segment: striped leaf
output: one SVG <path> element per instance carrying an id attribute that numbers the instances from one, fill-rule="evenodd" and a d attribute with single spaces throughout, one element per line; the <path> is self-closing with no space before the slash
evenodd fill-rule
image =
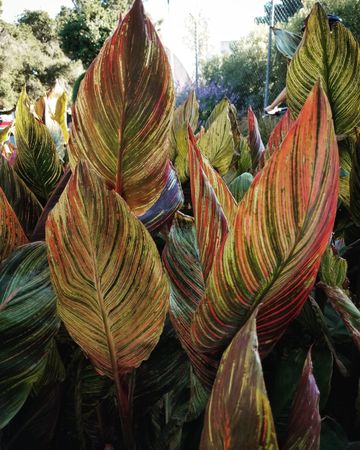
<path id="1" fill-rule="evenodd" d="M 278 447 L 270 404 L 267 396 L 260 359 L 258 352 L 258 343 L 256 333 L 255 317 L 253 315 L 236 335 L 222 357 L 206 412 L 201 440 L 200 449 L 205 450 L 225 449 L 229 450 L 250 449 L 276 450 Z"/>
<path id="2" fill-rule="evenodd" d="M 346 138 L 348 139 L 343 140 L 338 143 L 339 149 L 340 176 L 339 181 L 339 198 L 350 212 L 350 177 L 352 165 L 352 155 L 355 150 L 355 140 L 351 137 Z"/>
<path id="3" fill-rule="evenodd" d="M 31 192 L 6 159 L 0 156 L 0 187 L 4 192 L 12 208 L 16 214 L 21 225 L 28 237 L 30 237 L 42 212 L 42 207 L 35 195 Z"/>
<path id="4" fill-rule="evenodd" d="M 332 110 L 335 129 L 337 135 L 349 134 L 355 126 L 360 126 L 360 110 L 359 106 L 360 100 L 360 53 L 359 46 L 351 32 L 338 22 L 333 25 L 331 29 L 325 12 L 318 2 L 316 3 L 308 18 L 303 43 L 292 59 L 287 74 L 286 86 L 287 92 L 287 102 L 293 114 L 297 116 L 305 102 L 315 82 L 320 79 L 323 88 L 328 97 Z"/>
<path id="5" fill-rule="evenodd" d="M 289 108 L 276 125 L 273 130 L 269 138 L 266 149 L 265 158 L 268 159 L 280 146 L 286 135 L 294 122 L 291 117 Z"/>
<path id="6" fill-rule="evenodd" d="M 356 144 L 352 156 L 352 165 L 350 175 L 350 210 L 354 221 L 356 225 L 360 227 L 360 128 L 357 133 Z"/>
<path id="7" fill-rule="evenodd" d="M 196 230 L 193 218 L 177 213 L 170 231 L 167 243 L 164 249 L 162 256 L 164 264 L 170 279 L 171 292 L 170 299 L 170 317 L 182 346 L 187 353 L 196 371 L 199 372 L 204 371 L 201 375 L 201 379 L 205 380 L 206 384 L 211 386 L 216 371 L 210 359 L 205 357 L 195 349 L 191 338 L 190 331 L 192 321 L 194 313 L 205 291 L 204 278 L 200 261 L 200 257 L 196 237 Z"/>
<path id="8" fill-rule="evenodd" d="M 233 126 L 231 118 L 233 114 L 232 106 L 228 99 L 225 98 L 215 107 L 207 122 L 205 135 L 201 136 L 198 142 L 198 146 L 203 154 L 209 161 L 214 168 L 222 175 L 226 174 L 229 168 L 234 156 L 236 145 L 233 133 Z"/>
<path id="9" fill-rule="evenodd" d="M 258 122 L 256 117 L 250 105 L 248 109 L 248 143 L 250 148 L 252 163 L 252 167 L 255 172 L 262 160 L 265 149 L 260 133 Z"/>
<path id="10" fill-rule="evenodd" d="M 0 187 L 0 262 L 13 252 L 16 248 L 28 242 L 25 234 L 19 222 L 4 193 Z"/>
<path id="11" fill-rule="evenodd" d="M 67 111 L 66 113 L 67 105 L 67 96 L 66 92 L 63 92 L 58 98 L 56 103 L 55 112 L 53 117 L 59 124 L 61 128 L 65 143 L 67 143 L 69 139 L 69 134 L 67 126 Z"/>
<path id="12" fill-rule="evenodd" d="M 287 30 L 274 27 L 271 27 L 275 37 L 275 43 L 278 51 L 286 57 L 291 60 L 299 46 L 302 38 L 298 35 L 294 33 L 287 31 Z"/>
<path id="13" fill-rule="evenodd" d="M 319 450 L 320 444 L 321 418 L 319 411 L 319 405 L 320 393 L 313 374 L 313 368 L 311 356 L 311 350 L 309 350 L 304 366 L 300 381 L 298 385 L 289 419 L 288 436 L 283 447 L 284 450 Z"/>
<path id="14" fill-rule="evenodd" d="M 22 179 L 28 187 L 43 204 L 47 199 L 56 185 L 62 173 L 62 169 L 58 155 L 57 156 L 55 145 L 49 132 L 45 125 L 38 121 L 30 111 L 29 102 L 25 89 L 22 90 L 18 101 L 16 111 L 16 119 L 15 136 L 17 148 L 17 154 L 14 167 L 16 172 Z"/>
<path id="15" fill-rule="evenodd" d="M 229 189 L 238 203 L 239 203 L 249 188 L 253 180 L 253 176 L 249 173 L 248 172 L 244 172 L 233 180 L 229 186 Z"/>
<path id="16" fill-rule="evenodd" d="M 2 344 L 0 348 L 0 429 L 4 427 L 18 412 L 26 400 L 34 383 L 40 378 L 46 365 L 47 353 L 50 350 L 52 339 L 58 329 L 59 322 L 56 316 L 56 308 L 55 295 L 51 286 L 47 257 L 46 245 L 42 243 L 34 243 L 20 247 L 5 261 L 0 266 L 0 340 Z"/>
<path id="17" fill-rule="evenodd" d="M 321 257 L 331 233 L 335 216 L 338 188 L 338 152 L 329 103 L 317 83 L 308 99 L 298 119 L 287 135 L 280 148 L 258 174 L 239 205 L 234 225 L 227 237 L 225 244 L 217 254 L 207 282 L 206 296 L 202 300 L 196 313 L 192 327 L 192 336 L 199 351 L 221 354 L 225 347 L 257 306 L 261 305 L 257 326 L 261 353 L 266 354 L 301 310 L 315 281 Z"/>
<path id="18" fill-rule="evenodd" d="M 188 144 L 188 126 L 190 126 L 194 134 L 198 126 L 199 112 L 199 106 L 196 97 L 195 91 L 191 91 L 187 99 L 175 110 L 173 115 L 170 136 L 169 143 L 170 159 L 175 162 L 175 165 L 180 181 L 186 181 L 188 172 L 187 166 Z"/>
<path id="19" fill-rule="evenodd" d="M 163 327 L 169 300 L 169 289 L 156 247 L 148 232 L 139 220 L 135 218 L 122 198 L 113 191 L 108 191 L 103 181 L 83 162 L 78 165 L 58 203 L 49 216 L 46 228 L 46 238 L 49 248 L 49 258 L 52 281 L 58 297 L 58 312 L 72 338 L 76 341 L 89 357 L 98 372 L 113 379 L 118 390 L 120 378 L 147 359 L 158 341 Z"/>
<path id="20" fill-rule="evenodd" d="M 168 150 L 166 141 L 174 102 L 173 86 L 170 68 L 165 51 L 149 19 L 145 17 L 141 0 L 136 0 L 128 15 L 118 25 L 114 33 L 105 43 L 99 54 L 88 69 L 84 78 L 81 82 L 73 110 L 73 121 L 69 143 L 70 151 L 70 161 L 73 168 L 80 159 L 87 160 L 97 173 L 103 177 L 110 186 L 114 186 L 137 216 L 141 216 L 156 203 L 167 184 L 168 178 Z"/>

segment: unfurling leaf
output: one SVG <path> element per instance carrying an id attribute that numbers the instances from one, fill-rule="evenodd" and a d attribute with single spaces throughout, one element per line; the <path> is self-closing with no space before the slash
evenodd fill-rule
<path id="1" fill-rule="evenodd" d="M 256 333 L 255 319 L 253 315 L 236 335 L 223 355 L 214 384 L 206 412 L 200 446 L 200 450 L 207 450 L 224 449 L 229 450 L 252 449 L 276 450 L 278 447 L 271 409 L 265 386 L 260 358 L 258 352 L 258 345 Z"/>
<path id="2" fill-rule="evenodd" d="M 49 248 L 49 258 L 52 281 L 58 297 L 58 312 L 72 338 L 82 347 L 99 373 L 104 374 L 118 382 L 120 377 L 139 366 L 143 360 L 148 358 L 158 341 L 163 328 L 169 300 L 169 288 L 155 244 L 144 226 L 130 211 L 124 200 L 116 192 L 107 190 L 103 181 L 83 162 L 78 165 L 58 203 L 49 216 L 46 228 L 46 238 Z"/>
<path id="3" fill-rule="evenodd" d="M 233 182 L 229 185 L 229 189 L 238 203 L 239 203 L 249 188 L 253 180 L 253 176 L 249 173 L 248 172 L 244 172 L 232 181 Z"/>
<path id="4" fill-rule="evenodd" d="M 299 385 L 296 392 L 291 413 L 289 419 L 288 436 L 283 448 L 286 450 L 318 450 L 320 445 L 321 418 L 319 411 L 319 402 L 320 394 L 314 377 L 311 356 L 311 350 L 309 350 L 304 366 Z"/>
<path id="5" fill-rule="evenodd" d="M 14 169 L 27 186 L 43 204 L 47 199 L 56 185 L 62 173 L 62 169 L 58 155 L 57 156 L 55 145 L 46 126 L 37 120 L 30 111 L 29 106 L 29 99 L 24 88 L 18 100 L 16 111 L 16 121 L 15 134 L 17 149 L 17 154 Z"/>
<path id="6" fill-rule="evenodd" d="M 46 365 L 47 354 L 50 350 L 52 339 L 58 329 L 59 322 L 56 316 L 56 309 L 55 294 L 52 290 L 49 273 L 46 244 L 40 243 L 27 244 L 18 249 L 5 261 L 0 266 L 0 342 L 4 345 L 0 345 L 0 430 L 15 416 L 26 400 L 35 382 L 40 378 Z"/>
<path id="7" fill-rule="evenodd" d="M 239 204 L 233 228 L 228 234 L 224 245 L 216 256 L 207 283 L 206 294 L 197 309 L 192 327 L 192 336 L 198 349 L 205 353 L 216 353 L 220 356 L 226 346 L 255 309 L 260 305 L 257 323 L 261 354 L 266 354 L 283 334 L 288 325 L 300 312 L 314 284 L 321 256 L 328 242 L 333 226 L 335 216 L 338 190 L 338 152 L 329 103 L 318 84 L 314 88 L 296 122 L 287 135 L 281 146 L 255 178 L 251 186 Z"/>
<path id="8" fill-rule="evenodd" d="M 165 51 L 149 19 L 145 17 L 143 6 L 140 0 L 136 0 L 128 15 L 118 25 L 113 35 L 106 41 L 99 54 L 90 66 L 82 80 L 73 110 L 73 121 L 69 143 L 70 151 L 70 162 L 73 168 L 80 159 L 85 159 L 98 174 L 105 178 L 107 184 L 114 186 L 137 216 L 143 215 L 156 203 L 167 184 L 169 174 L 167 161 L 168 155 L 167 138 L 174 102 L 173 86 L 170 68 Z"/>
<path id="9" fill-rule="evenodd" d="M 275 43 L 278 50 L 281 53 L 286 57 L 291 60 L 298 48 L 300 44 L 302 37 L 294 33 L 288 31 L 284 29 L 273 27 L 272 30 L 275 36 Z"/>
<path id="10" fill-rule="evenodd" d="M 0 187 L 0 262 L 4 259 L 9 255 L 18 247 L 28 242 L 25 234 L 19 222 L 4 193 Z"/>
<path id="11" fill-rule="evenodd" d="M 360 110 L 359 106 L 360 100 L 360 53 L 359 46 L 351 32 L 338 22 L 332 25 L 331 30 L 325 10 L 317 2 L 308 18 L 302 45 L 293 57 L 287 72 L 286 89 L 287 102 L 293 114 L 297 116 L 305 102 L 315 82 L 319 80 L 329 100 L 332 110 L 336 135 L 350 134 L 354 127 L 359 126 L 360 122 Z"/>
<path id="12" fill-rule="evenodd" d="M 262 160 L 265 149 L 261 136 L 257 119 L 251 107 L 249 107 L 248 112 L 248 143 L 251 151 L 252 167 L 255 172 Z"/>

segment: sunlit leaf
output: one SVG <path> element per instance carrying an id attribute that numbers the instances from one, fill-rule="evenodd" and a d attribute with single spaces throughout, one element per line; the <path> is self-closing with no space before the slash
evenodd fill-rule
<path id="1" fill-rule="evenodd" d="M 60 161 L 56 151 L 55 145 L 45 125 L 38 121 L 30 111 L 29 106 L 29 100 L 24 88 L 17 103 L 16 116 L 16 122 L 15 135 L 17 147 L 17 155 L 14 168 L 17 173 L 22 179 L 28 187 L 37 197 L 41 202 L 45 202 L 58 182 L 62 172 Z"/>
<path id="2" fill-rule="evenodd" d="M 67 126 L 67 119 L 66 121 L 67 114 L 66 110 L 67 106 L 67 97 L 66 92 L 63 92 L 58 98 L 56 104 L 55 113 L 53 118 L 58 122 L 61 128 L 65 143 L 67 143 L 69 138 L 69 134 Z"/>
<path id="3" fill-rule="evenodd" d="M 286 135 L 294 122 L 291 118 L 290 110 L 288 109 L 276 125 L 273 130 L 269 138 L 266 149 L 265 158 L 269 158 L 280 146 Z"/>
<path id="4" fill-rule="evenodd" d="M 0 348 L 0 428 L 2 428 L 15 416 L 26 400 L 35 382 L 40 378 L 46 365 L 47 355 L 53 337 L 58 329 L 59 322 L 56 316 L 56 308 L 55 295 L 51 286 L 47 257 L 46 245 L 42 243 L 34 243 L 20 247 L 5 261 L 0 266 L 0 340 L 2 344 Z"/>
<path id="5" fill-rule="evenodd" d="M 276 450 L 278 447 L 270 404 L 267 396 L 259 354 L 256 332 L 255 317 L 253 316 L 236 335 L 222 357 L 206 412 L 200 447 L 201 450 L 225 449 L 229 450 L 252 449 Z"/>
<path id="6" fill-rule="evenodd" d="M 14 250 L 18 247 L 28 242 L 27 238 L 19 222 L 2 189 L 0 187 L 0 262 L 8 256 Z"/>
<path id="7" fill-rule="evenodd" d="M 308 18 L 303 43 L 294 56 L 287 71 L 286 94 L 287 102 L 293 114 L 298 115 L 308 96 L 315 82 L 320 79 L 323 88 L 328 97 L 332 110 L 335 129 L 337 135 L 349 134 L 355 126 L 359 126 L 360 120 L 360 92 L 359 88 L 360 82 L 360 53 L 359 46 L 352 34 L 339 22 L 332 25 L 331 30 L 325 10 L 317 2 Z"/>
<path id="8" fill-rule="evenodd" d="M 113 191 L 108 191 L 103 181 L 92 172 L 86 163 L 80 163 L 77 167 L 58 203 L 49 215 L 46 228 L 46 238 L 49 248 L 49 258 L 52 281 L 58 297 L 58 312 L 71 336 L 84 350 L 97 370 L 113 379 L 118 388 L 119 378 L 141 364 L 143 360 L 148 358 L 159 339 L 163 327 L 169 299 L 169 289 L 155 244 L 144 226 L 130 211 L 123 199 Z"/>
<path id="9" fill-rule="evenodd" d="M 69 142 L 70 150 L 70 162 L 73 168 L 80 159 L 86 159 L 95 171 L 120 193 L 135 214 L 141 216 L 155 204 L 166 186 L 168 179 L 168 155 L 167 140 L 174 100 L 173 85 L 170 68 L 165 51 L 150 20 L 145 17 L 143 6 L 140 0 L 136 0 L 128 15 L 118 25 L 113 35 L 107 39 L 98 55 L 88 69 L 84 78 L 81 82 L 73 111 L 73 120 Z"/>
<path id="10" fill-rule="evenodd" d="M 200 351 L 220 354 L 255 308 L 261 304 L 257 323 L 261 354 L 266 354 L 301 310 L 314 284 L 321 256 L 326 246 L 333 227 L 336 209 L 338 186 L 338 153 L 329 104 L 320 87 L 316 84 L 297 121 L 287 135 L 280 148 L 258 174 L 239 205 L 234 225 L 226 239 L 225 244 L 217 254 L 207 282 L 206 296 L 202 300 L 196 312 L 192 329 L 192 337 Z"/>

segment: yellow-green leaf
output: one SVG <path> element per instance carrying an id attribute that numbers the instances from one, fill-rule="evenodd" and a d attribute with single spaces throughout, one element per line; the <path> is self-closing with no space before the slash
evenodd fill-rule
<path id="1" fill-rule="evenodd" d="M 338 22 L 330 26 L 325 12 L 318 2 L 316 3 L 308 18 L 303 42 L 291 61 L 287 74 L 286 86 L 287 92 L 287 102 L 293 114 L 297 116 L 305 102 L 307 97 L 316 81 L 320 80 L 323 88 L 328 97 L 332 110 L 335 129 L 337 135 L 349 134 L 355 126 L 359 126 L 360 122 L 360 54 L 359 45 L 349 30 Z"/>

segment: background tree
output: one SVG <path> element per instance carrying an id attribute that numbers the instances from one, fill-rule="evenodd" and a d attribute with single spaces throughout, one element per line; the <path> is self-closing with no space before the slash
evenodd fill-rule
<path id="1" fill-rule="evenodd" d="M 28 25 L 36 39 L 43 43 L 47 43 L 52 41 L 56 41 L 57 37 L 56 29 L 56 25 L 54 20 L 50 18 L 49 14 L 45 11 L 39 10 L 26 10 L 19 16 L 18 23 L 21 24 Z"/>
<path id="2" fill-rule="evenodd" d="M 62 7 L 61 11 L 57 17 L 58 31 L 61 47 L 67 56 L 74 60 L 80 59 L 86 68 L 89 65 L 98 53 L 102 46 L 104 41 L 110 34 L 114 28 L 121 13 L 124 13 L 132 5 L 132 0 L 73 0 L 74 7 L 70 8 Z"/>

